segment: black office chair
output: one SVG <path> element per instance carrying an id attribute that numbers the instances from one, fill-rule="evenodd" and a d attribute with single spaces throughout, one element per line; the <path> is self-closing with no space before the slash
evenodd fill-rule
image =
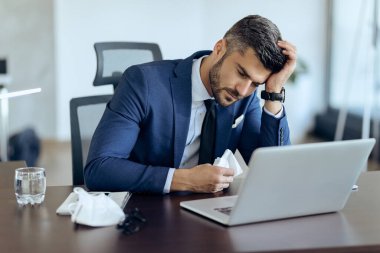
<path id="1" fill-rule="evenodd" d="M 162 60 L 162 55 L 158 44 L 152 43 L 128 42 L 101 42 L 94 44 L 97 58 L 97 69 L 95 78 L 93 84 L 94 86 L 107 85 L 112 84 L 115 89 L 123 73 L 129 66 L 157 60 Z"/>
<path id="2" fill-rule="evenodd" d="M 83 171 L 86 161 L 89 149 L 90 142 L 94 132 L 104 112 L 106 104 L 112 97 L 112 95 L 101 95 L 97 96 L 80 97 L 71 99 L 70 104 L 71 141 L 72 157 L 72 169 L 73 185 L 84 185 L 84 178 Z"/>
<path id="3" fill-rule="evenodd" d="M 94 44 L 97 60 L 97 69 L 93 85 L 96 86 L 112 84 L 115 89 L 122 75 L 122 74 L 129 66 L 133 65 L 162 59 L 162 55 L 159 46 L 154 43 L 126 42 L 101 42 Z M 72 159 L 73 185 L 84 185 L 83 169 L 87 158 L 90 142 L 96 128 L 104 111 L 106 103 L 112 98 L 112 95 L 100 95 L 98 96 L 81 97 L 71 99 L 70 104 L 71 137 Z"/>

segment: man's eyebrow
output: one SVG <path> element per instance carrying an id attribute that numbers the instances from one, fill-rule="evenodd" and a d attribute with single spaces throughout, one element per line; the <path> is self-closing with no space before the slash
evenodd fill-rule
<path id="1" fill-rule="evenodd" d="M 265 81 L 263 82 L 257 82 L 257 80 L 253 80 L 253 79 L 247 72 L 245 68 L 238 63 L 237 64 L 237 65 L 240 70 L 240 72 L 241 70 L 243 74 L 251 80 L 252 80 L 253 83 L 257 84 L 261 84 L 265 83 Z"/>

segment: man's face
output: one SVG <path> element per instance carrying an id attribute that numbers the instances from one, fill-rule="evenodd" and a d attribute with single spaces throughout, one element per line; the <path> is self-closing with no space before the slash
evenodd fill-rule
<path id="1" fill-rule="evenodd" d="M 265 69 L 260 61 L 251 48 L 248 48 L 243 55 L 239 51 L 234 51 L 227 55 L 226 53 L 222 56 L 214 66 L 210 69 L 209 76 L 210 84 L 213 95 L 219 104 L 223 106 L 228 106 L 239 100 L 240 100 L 252 94 L 259 85 L 263 84 L 267 80 L 271 73 L 269 70 Z"/>

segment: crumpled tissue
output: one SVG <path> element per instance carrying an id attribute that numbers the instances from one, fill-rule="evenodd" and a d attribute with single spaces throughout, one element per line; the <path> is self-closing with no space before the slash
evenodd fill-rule
<path id="1" fill-rule="evenodd" d="M 78 196 L 78 201 L 69 205 L 69 207 L 71 214 L 71 218 L 72 222 L 80 224 L 94 227 L 111 226 L 117 224 L 124 219 L 125 215 L 123 211 L 117 203 L 109 197 L 102 193 L 96 195 L 90 194 L 83 189 L 78 187 L 73 190 Z"/>
<path id="2" fill-rule="evenodd" d="M 213 165 L 228 168 L 230 168 L 234 170 L 234 177 L 238 176 L 243 173 L 242 169 L 231 150 L 227 149 L 221 157 L 216 158 L 213 164 Z"/>

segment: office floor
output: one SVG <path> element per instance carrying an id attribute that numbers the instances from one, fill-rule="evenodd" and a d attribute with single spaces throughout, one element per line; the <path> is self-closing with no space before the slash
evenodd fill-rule
<path id="1" fill-rule="evenodd" d="M 47 185 L 72 185 L 72 172 L 71 153 L 71 149 L 70 142 L 61 142 L 49 140 L 42 142 L 42 150 L 38 165 L 46 169 L 47 179 Z M 368 164 L 368 170 L 380 170 L 380 164 L 370 160 Z M 312 136 L 308 136 L 302 143 L 320 142 L 321 140 Z"/>

